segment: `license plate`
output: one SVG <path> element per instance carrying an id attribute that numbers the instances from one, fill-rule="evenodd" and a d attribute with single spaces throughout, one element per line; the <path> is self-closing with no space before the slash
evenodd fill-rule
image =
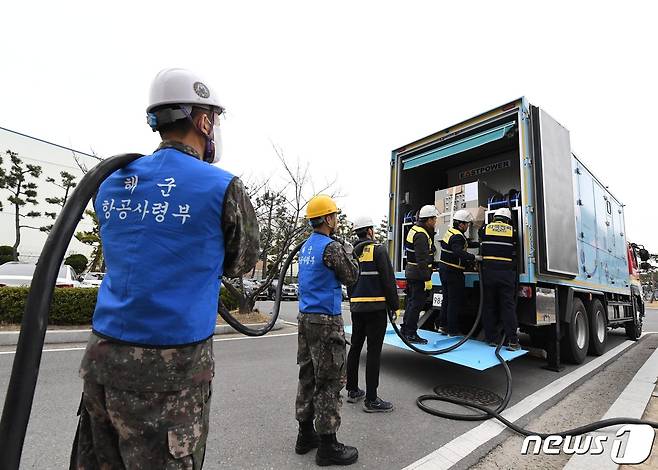
<path id="1" fill-rule="evenodd" d="M 433 299 L 432 303 L 433 307 L 440 307 L 442 303 L 443 295 L 440 293 L 436 293 L 434 294 L 433 295 Z"/>

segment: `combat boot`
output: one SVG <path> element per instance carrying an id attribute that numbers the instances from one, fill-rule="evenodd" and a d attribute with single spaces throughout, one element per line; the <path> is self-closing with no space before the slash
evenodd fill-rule
<path id="1" fill-rule="evenodd" d="M 308 453 L 311 450 L 318 447 L 319 443 L 319 437 L 314 428 L 313 424 L 313 420 L 299 422 L 299 430 L 295 447 L 295 452 L 300 455 Z"/>
<path id="2" fill-rule="evenodd" d="M 355 447 L 347 446 L 337 441 L 336 434 L 324 434 L 320 435 L 320 442 L 316 456 L 316 462 L 318 466 L 341 465 L 349 465 L 355 463 L 358 458 L 358 452 Z"/>

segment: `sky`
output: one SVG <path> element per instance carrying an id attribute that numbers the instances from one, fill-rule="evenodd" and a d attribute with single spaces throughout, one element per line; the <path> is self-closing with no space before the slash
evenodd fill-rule
<path id="1" fill-rule="evenodd" d="M 272 145 L 280 147 L 288 159 L 308 162 L 316 187 L 335 178 L 343 196 L 339 202 L 349 216 L 369 214 L 378 219 L 388 212 L 389 158 L 393 149 L 521 96 L 543 108 L 571 132 L 572 149 L 626 207 L 627 237 L 658 251 L 656 196 L 658 165 L 655 137 L 658 79 L 656 60 L 658 8 L 654 2 L 546 2 L 508 1 L 430 2 L 345 1 L 148 2 L 4 2 L 0 9 L 0 126 L 102 156 L 128 152 L 151 153 L 159 141 L 144 120 L 150 81 L 164 67 L 184 67 L 194 70 L 217 92 L 228 111 L 222 124 L 224 145 L 223 167 L 247 179 L 271 176 L 274 184 L 283 178 Z M 0 243 L 6 239 L 4 226 L 0 231 Z"/>

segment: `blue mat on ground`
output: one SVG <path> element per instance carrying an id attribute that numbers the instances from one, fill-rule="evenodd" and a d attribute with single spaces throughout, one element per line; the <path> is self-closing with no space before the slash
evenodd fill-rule
<path id="1" fill-rule="evenodd" d="M 484 370 L 500 364 L 500 362 L 495 355 L 495 348 L 491 347 L 487 344 L 477 340 L 470 339 L 458 348 L 445 354 L 430 356 L 435 358 L 478 370 Z M 418 335 L 428 340 L 428 344 L 424 345 L 417 345 L 419 349 L 430 350 L 435 350 L 445 348 L 458 342 L 461 338 L 459 337 L 448 337 L 432 331 L 418 330 Z M 383 343 L 393 346 L 412 351 L 397 335 L 391 325 L 388 325 Z M 500 353 L 504 360 L 508 361 L 527 354 L 527 351 L 521 350 L 512 352 L 501 348 Z M 352 326 L 345 326 L 345 332 L 351 335 L 352 330 Z"/>

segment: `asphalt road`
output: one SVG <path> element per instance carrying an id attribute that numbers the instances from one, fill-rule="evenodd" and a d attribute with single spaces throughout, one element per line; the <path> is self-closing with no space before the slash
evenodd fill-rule
<path id="1" fill-rule="evenodd" d="M 314 453 L 299 457 L 293 451 L 296 429 L 294 414 L 297 368 L 295 361 L 296 349 L 296 328 L 288 324 L 284 329 L 260 339 L 249 339 L 237 335 L 218 337 L 215 344 L 216 370 L 206 468 L 246 469 L 251 468 L 305 468 L 313 466 Z M 471 384 L 503 394 L 505 382 L 500 366 L 479 372 L 391 347 L 384 346 L 379 395 L 395 403 L 397 409 L 391 414 L 373 415 L 364 413 L 358 405 L 345 404 L 339 438 L 344 442 L 358 447 L 361 454 L 356 468 L 403 468 L 480 423 L 456 421 L 448 422 L 424 413 L 415 406 L 415 397 L 430 392 L 434 385 L 452 383 Z M 32 415 L 24 450 L 22 468 L 49 469 L 65 469 L 76 424 L 76 413 L 82 384 L 77 377 L 77 368 L 82 355 L 82 349 L 66 351 L 50 351 L 44 353 Z M 568 366 L 560 373 L 542 370 L 543 360 L 526 356 L 510 363 L 513 376 L 517 378 L 510 406 L 556 379 L 574 370 L 576 366 Z M 3 403 L 13 356 L 0 353 L 0 399 Z M 297 302 L 287 302 L 282 305 L 282 319 L 295 323 Z M 647 315 L 645 331 L 658 331 L 658 310 L 650 310 Z M 610 333 L 610 349 L 624 341 L 623 330 Z M 260 305 L 267 312 L 267 304 Z"/>

